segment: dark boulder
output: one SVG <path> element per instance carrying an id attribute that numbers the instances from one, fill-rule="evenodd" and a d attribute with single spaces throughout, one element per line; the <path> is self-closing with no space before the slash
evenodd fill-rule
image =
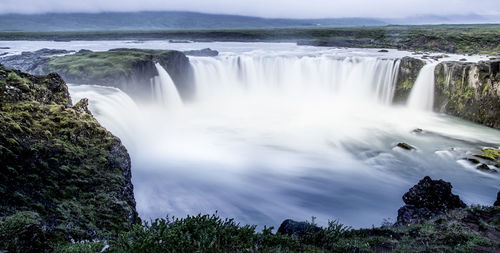
<path id="1" fill-rule="evenodd" d="M 403 199 L 406 205 L 402 207 L 398 210 L 398 215 L 396 225 L 403 225 L 417 222 L 421 222 L 432 218 L 438 215 L 444 214 L 451 210 L 458 208 L 465 208 L 466 206 L 460 199 L 458 195 L 454 195 L 451 191 L 452 187 L 451 183 L 440 180 L 432 180 L 430 177 L 426 176 L 416 185 L 411 188 L 408 192 L 404 194 Z"/>
<path id="2" fill-rule="evenodd" d="M 495 173 L 498 172 L 494 169 L 490 169 L 490 167 L 486 164 L 483 163 L 479 165 L 475 168 L 478 170 L 485 172 Z"/>
<path id="3" fill-rule="evenodd" d="M 464 160 L 468 161 L 473 164 L 478 164 L 481 162 L 477 159 L 473 158 L 464 158 Z"/>
<path id="4" fill-rule="evenodd" d="M 290 219 L 286 219 L 288 220 L 283 221 L 279 228 L 277 232 L 281 234 L 292 236 L 301 237 L 309 233 L 316 233 L 321 231 L 322 229 L 319 227 L 313 224 L 306 222 L 298 222 Z"/>
<path id="5" fill-rule="evenodd" d="M 406 143 L 400 142 L 402 143 L 399 143 L 395 146 L 401 148 L 405 150 L 413 150 L 416 148 Z"/>

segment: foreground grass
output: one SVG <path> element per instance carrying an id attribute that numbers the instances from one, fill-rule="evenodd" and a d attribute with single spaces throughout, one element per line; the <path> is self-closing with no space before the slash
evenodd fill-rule
<path id="1" fill-rule="evenodd" d="M 102 241 L 60 244 L 55 248 L 55 252 L 98 252 L 105 248 L 105 252 L 474 252 L 481 250 L 488 252 L 494 252 L 500 249 L 500 242 L 496 239 L 500 232 L 500 207 L 474 207 L 455 211 L 448 214 L 423 223 L 400 227 L 386 226 L 368 229 L 353 229 L 337 222 L 333 221 L 325 228 L 320 230 L 314 229 L 315 225 L 309 222 L 305 232 L 295 236 L 291 236 L 272 232 L 273 228 L 264 228 L 261 232 L 256 232 L 256 226 L 241 225 L 230 219 L 223 219 L 215 215 L 205 215 L 191 216 L 181 219 L 160 219 L 140 225 L 135 225 L 130 232 L 121 233 L 116 239 Z"/>

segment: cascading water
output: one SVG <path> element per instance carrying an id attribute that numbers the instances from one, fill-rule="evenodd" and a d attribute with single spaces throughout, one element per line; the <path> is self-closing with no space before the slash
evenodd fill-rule
<path id="1" fill-rule="evenodd" d="M 408 101 L 408 106 L 409 108 L 417 110 L 432 111 L 434 99 L 434 71 L 437 63 L 428 63 L 422 67 L 411 91 Z"/>
<path id="2" fill-rule="evenodd" d="M 461 161 L 471 149 L 500 143 L 500 135 L 498 131 L 445 116 L 426 112 L 416 114 L 406 108 L 390 106 L 398 65 L 397 57 L 365 55 L 367 51 L 353 52 L 340 50 L 318 54 L 266 51 L 265 45 L 257 44 L 255 51 L 222 53 L 219 57 L 190 57 L 196 80 L 196 98 L 183 106 L 181 110 L 168 110 L 162 101 L 157 104 L 134 104 L 128 96 L 116 89 L 97 86 L 70 86 L 70 92 L 75 101 L 83 96 L 90 99 L 90 109 L 103 125 L 122 139 L 131 155 L 135 196 L 139 213 L 143 219 L 171 216 L 182 217 L 187 214 L 210 213 L 218 211 L 221 216 L 234 217 L 242 223 L 277 226 L 286 218 L 302 220 L 315 216 L 319 224 L 325 225 L 328 219 L 338 218 L 344 223 L 357 227 L 377 226 L 386 217 L 395 217 L 396 211 L 402 204 L 401 195 L 425 175 L 451 181 L 457 194 L 468 203 L 490 204 L 498 190 L 498 175 L 483 173 Z M 394 147 L 399 142 L 405 142 L 417 147 L 417 152 L 407 152 Z M 167 102 L 180 100 L 168 97 L 175 93 L 160 89 L 159 93 Z M 157 65 L 160 75 L 171 88 L 175 88 L 161 66 Z M 419 79 L 432 72 L 428 64 Z M 420 135 L 411 133 L 414 128 L 425 129 Z"/>
<path id="3" fill-rule="evenodd" d="M 319 97 L 354 100 L 366 102 L 370 101 L 387 105 L 391 103 L 399 64 L 399 60 L 383 59 L 372 57 L 353 57 L 337 58 L 330 56 L 313 57 L 309 56 L 288 56 L 235 55 L 215 58 L 191 58 L 194 69 L 197 87 L 198 99 L 218 99 L 222 96 L 230 97 L 235 96 L 272 96 L 276 99 L 287 97 L 295 99 L 308 97 L 315 99 Z"/>
<path id="4" fill-rule="evenodd" d="M 141 110 L 130 97 L 119 89 L 94 85 L 74 85 L 68 84 L 72 99 L 75 103 L 83 98 L 89 98 L 89 108 L 94 115 L 101 124 L 114 134 L 120 137 L 130 152 L 136 145 L 133 135 L 138 130 L 134 128 L 136 124 L 130 124 L 129 119 L 133 118 L 137 120 Z"/>
<path id="5" fill-rule="evenodd" d="M 175 108 L 179 108 L 182 106 L 182 102 L 181 98 L 173 81 L 168 73 L 159 63 L 155 63 L 155 65 L 158 75 L 152 79 L 153 91 L 153 98 L 160 103 L 171 109 Z"/>

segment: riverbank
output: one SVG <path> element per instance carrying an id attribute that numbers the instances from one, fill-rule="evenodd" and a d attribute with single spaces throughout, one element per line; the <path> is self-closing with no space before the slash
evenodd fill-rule
<path id="1" fill-rule="evenodd" d="M 51 41 L 114 40 L 171 40 L 181 42 L 195 41 L 201 42 L 293 42 L 302 45 L 337 47 L 382 48 L 393 48 L 405 50 L 457 53 L 476 53 L 494 55 L 500 53 L 500 24 L 484 24 L 482 25 L 453 25 L 397 26 L 359 27 L 329 28 L 289 28 L 267 29 L 210 30 L 143 30 L 121 31 L 106 31 L 24 32 L 0 32 L 0 40 L 47 40 Z"/>

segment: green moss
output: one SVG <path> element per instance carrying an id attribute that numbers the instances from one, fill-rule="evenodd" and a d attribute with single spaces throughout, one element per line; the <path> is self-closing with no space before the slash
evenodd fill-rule
<path id="1" fill-rule="evenodd" d="M 0 249 L 6 249 L 10 252 L 44 252 L 49 248 L 46 234 L 42 226 L 42 219 L 38 213 L 27 211 L 18 211 L 12 215 L 3 219 L 0 223 Z"/>
<path id="2" fill-rule="evenodd" d="M 484 159 L 492 161 L 496 161 L 500 156 L 500 150 L 496 149 L 487 148 L 480 150 L 483 152 L 479 154 L 474 154 L 474 156 Z"/>
<path id="3" fill-rule="evenodd" d="M 8 84 L 18 88 L 22 91 L 27 92 L 25 91 L 30 91 L 29 82 L 29 80 L 24 78 L 22 78 L 19 76 L 14 72 L 9 72 L 9 73 L 6 79 L 6 84 Z"/>
<path id="4" fill-rule="evenodd" d="M 104 82 L 113 82 L 118 80 L 121 78 L 129 76 L 133 73 L 135 66 L 151 61 L 154 55 L 170 52 L 166 50 L 147 50 L 119 49 L 102 52 L 94 52 L 82 54 L 76 54 L 53 58 L 46 67 L 46 72 L 56 72 L 73 79 L 88 80 L 100 80 Z"/>
<path id="5" fill-rule="evenodd" d="M 0 159 L 2 163 L 0 170 L 0 188 L 9 190 L 2 192 L 2 205 L 0 205 L 0 217 L 12 215 L 15 210 L 29 210 L 36 211 L 44 227 L 48 228 L 50 233 L 62 232 L 63 240 L 71 238 L 79 240 L 115 235 L 120 231 L 129 230 L 129 215 L 134 215 L 135 211 L 133 199 L 125 199 L 126 185 L 131 183 L 123 175 L 130 167 L 122 167 L 123 163 L 118 162 L 129 158 L 118 139 L 99 125 L 93 117 L 86 113 L 79 113 L 67 105 L 69 98 L 66 86 L 58 76 L 35 77 L 0 67 L 2 71 L 15 74 L 9 74 L 11 80 L 22 78 L 32 79 L 34 90 L 23 92 L 19 98 L 0 97 Z M 104 201 L 98 200 L 94 196 L 105 193 L 114 196 Z M 122 147 L 119 151 L 111 152 L 116 147 Z"/>

